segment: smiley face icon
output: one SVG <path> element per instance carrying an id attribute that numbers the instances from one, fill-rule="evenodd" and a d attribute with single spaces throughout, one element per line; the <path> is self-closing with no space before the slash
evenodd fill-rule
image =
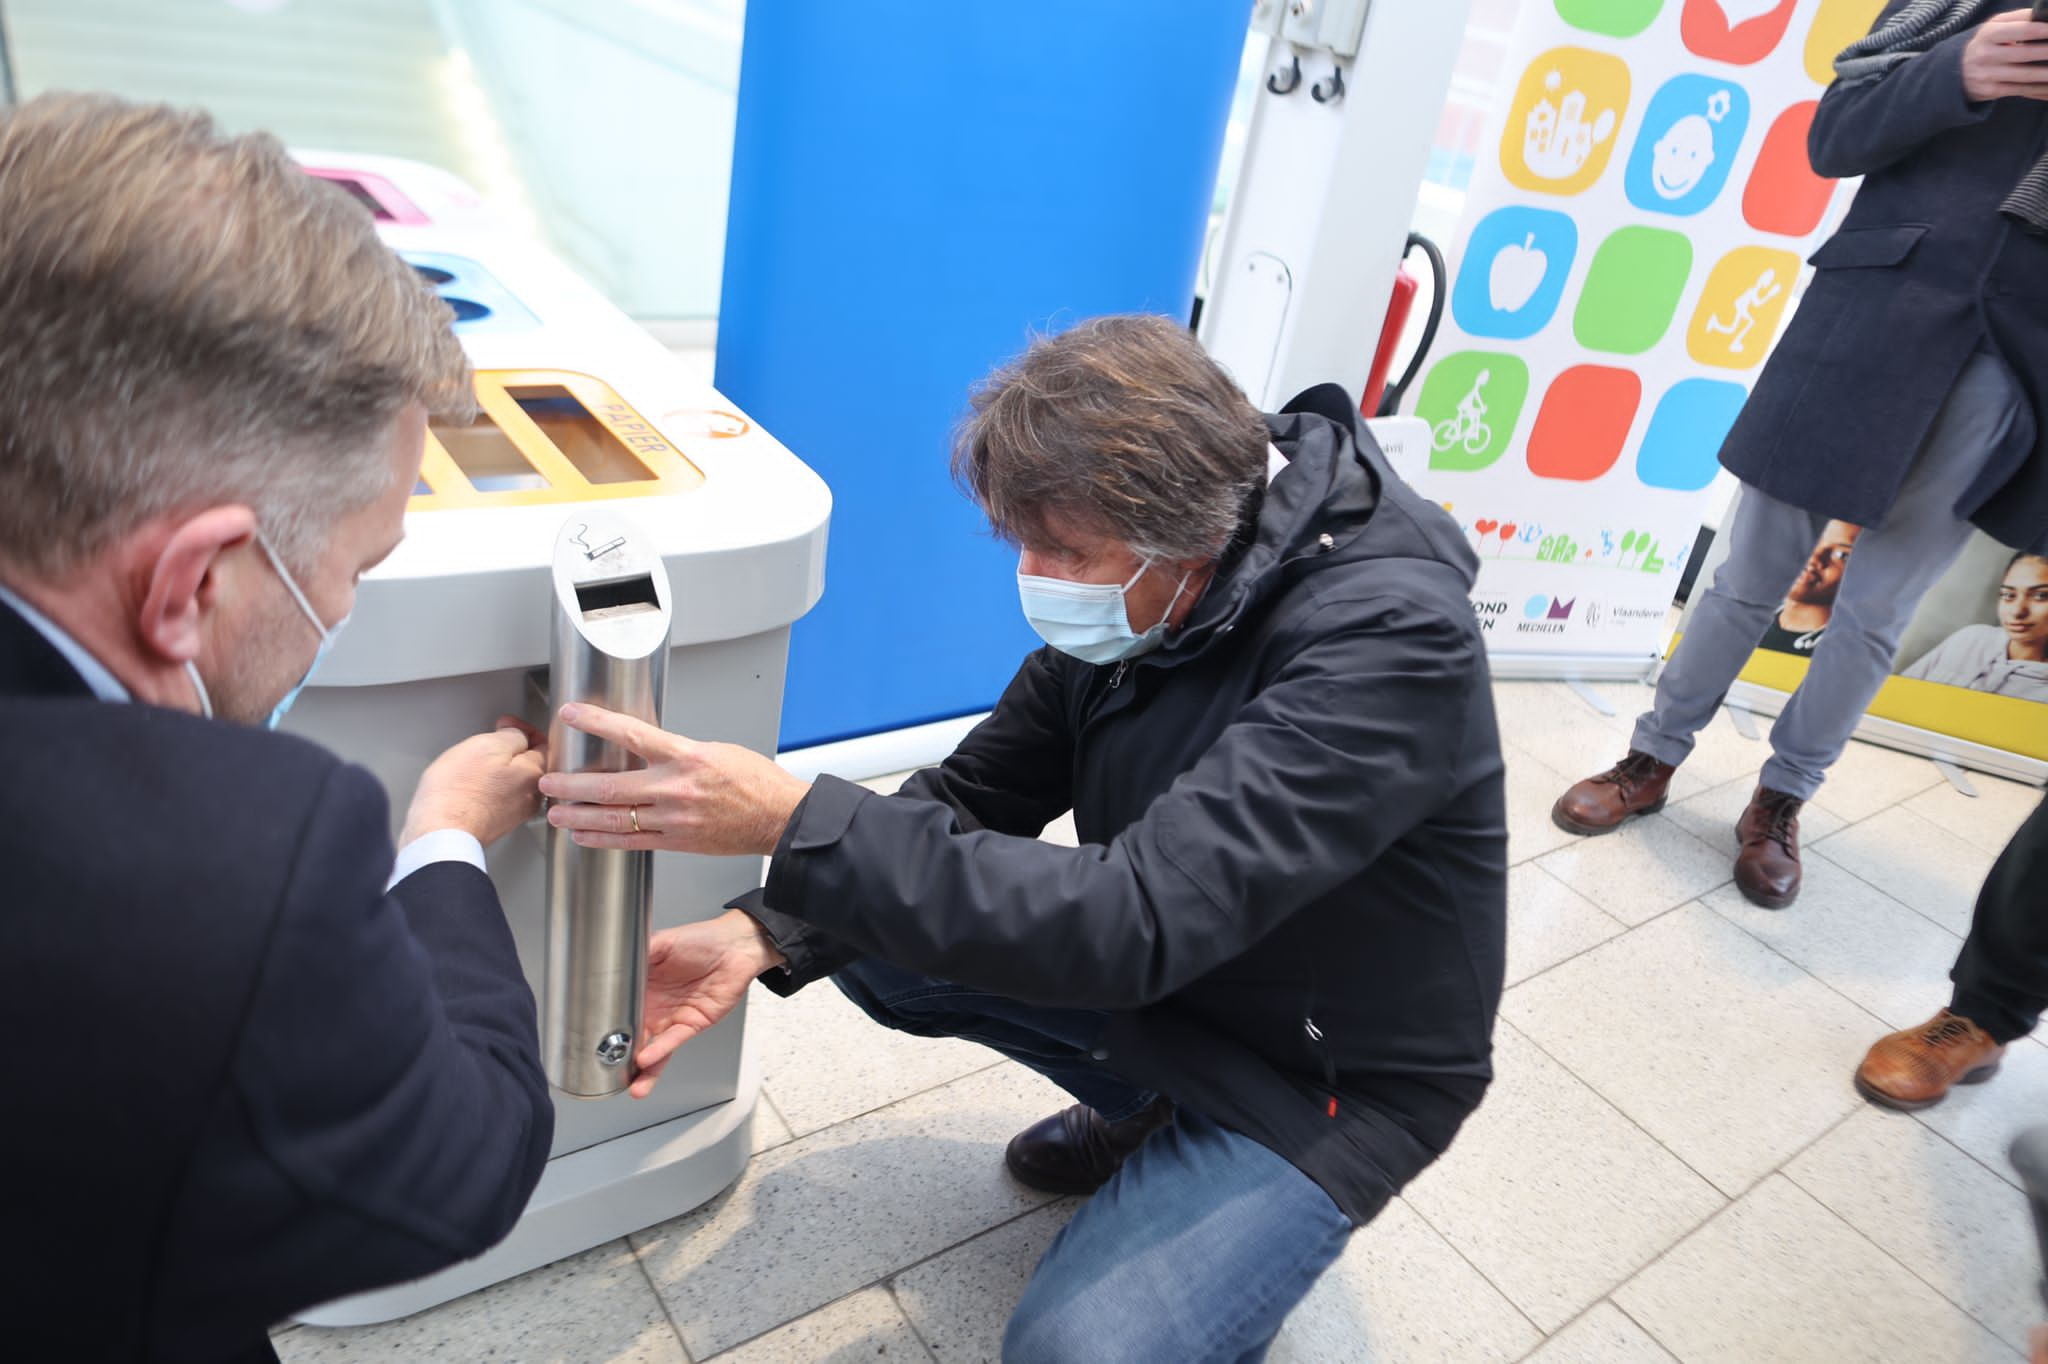
<path id="1" fill-rule="evenodd" d="M 1727 113 L 1727 94 L 1717 91 L 1706 114 L 1689 114 L 1673 124 L 1653 146 L 1650 177 L 1653 191 L 1664 200 L 1681 200 L 1703 182 L 1717 160 L 1713 121 Z"/>
<path id="2" fill-rule="evenodd" d="M 1683 216 L 1699 213 L 1713 202 L 1727 182 L 1750 118 L 1747 92 L 1731 82 L 1692 74 L 1676 77 L 1657 92 L 1649 106 L 1623 180 L 1629 202 L 1646 211 Z"/>

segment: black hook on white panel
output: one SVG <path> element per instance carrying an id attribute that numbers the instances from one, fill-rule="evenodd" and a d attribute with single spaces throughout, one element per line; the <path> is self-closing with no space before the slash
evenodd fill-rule
<path id="1" fill-rule="evenodd" d="M 1266 84 L 1268 91 L 1277 95 L 1291 94 L 1300 86 L 1302 78 L 1300 59 L 1298 55 L 1290 57 L 1290 62 L 1284 83 L 1282 73 L 1277 70 L 1269 75 Z"/>

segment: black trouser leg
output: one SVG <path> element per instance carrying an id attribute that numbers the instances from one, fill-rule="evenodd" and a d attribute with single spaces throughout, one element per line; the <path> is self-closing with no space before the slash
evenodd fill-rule
<path id="1" fill-rule="evenodd" d="M 1951 1010 L 1972 1020 L 1999 1042 L 2009 1042 L 2030 1032 L 2048 1005 L 2048 802 L 2044 802 L 2024 823 L 1994 864 L 1976 904 L 1971 930 L 1950 975 L 1955 987 Z"/>

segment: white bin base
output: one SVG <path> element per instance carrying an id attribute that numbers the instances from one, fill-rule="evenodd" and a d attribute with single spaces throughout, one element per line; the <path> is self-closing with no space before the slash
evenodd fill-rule
<path id="1" fill-rule="evenodd" d="M 405 1317 L 685 1213 L 717 1196 L 743 1172 L 753 1146 L 752 1126 L 760 1088 L 760 1062 L 750 1044 L 744 1048 L 737 1093 L 732 1100 L 551 1159 L 523 1216 L 507 1239 L 483 1255 L 415 1281 L 338 1300 L 301 1313 L 297 1320 L 315 1327 L 361 1326 Z"/>

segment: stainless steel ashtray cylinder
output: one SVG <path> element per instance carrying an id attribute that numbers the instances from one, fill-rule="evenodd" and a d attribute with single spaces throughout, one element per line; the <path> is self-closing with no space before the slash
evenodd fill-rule
<path id="1" fill-rule="evenodd" d="M 652 853 L 579 848 L 567 830 L 548 828 L 542 1050 L 548 1081 L 568 1096 L 596 1098 L 619 1093 L 629 1085 L 641 1027 L 652 887 Z M 550 673 L 549 768 L 559 772 L 625 772 L 641 765 L 628 751 L 562 725 L 559 709 L 570 702 L 594 704 L 661 725 L 671 625 L 671 591 L 663 563 L 645 538 L 620 516 L 587 511 L 566 522 L 558 536 L 553 563 L 554 615 Z"/>

